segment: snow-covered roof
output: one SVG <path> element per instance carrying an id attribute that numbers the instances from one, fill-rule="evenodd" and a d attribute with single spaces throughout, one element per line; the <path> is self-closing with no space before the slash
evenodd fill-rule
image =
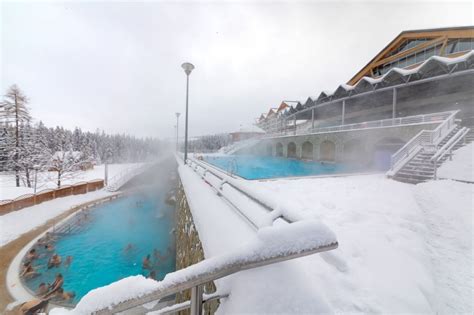
<path id="1" fill-rule="evenodd" d="M 302 109 L 296 104 L 305 104 L 305 109 L 310 105 L 310 99 L 314 103 L 319 104 L 356 94 L 374 90 L 378 88 L 391 86 L 399 84 L 413 81 L 438 75 L 443 73 L 463 71 L 473 67 L 474 61 L 474 51 L 470 51 L 460 56 L 451 58 L 452 57 L 432 56 L 420 64 L 412 68 L 392 68 L 382 76 L 375 78 L 366 76 L 360 79 L 355 85 L 343 84 L 339 85 L 334 91 L 322 91 L 318 97 L 309 97 L 306 101 L 298 102 L 284 102 L 290 105 L 290 110 L 284 113 L 290 115 Z"/>

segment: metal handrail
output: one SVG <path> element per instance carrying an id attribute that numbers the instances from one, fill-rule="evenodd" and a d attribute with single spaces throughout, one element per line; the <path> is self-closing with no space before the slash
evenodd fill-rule
<path id="1" fill-rule="evenodd" d="M 469 128 L 465 127 L 462 128 L 462 129 L 457 132 L 455 136 L 448 141 L 441 149 L 439 149 L 437 153 L 431 159 L 432 164 L 433 162 L 434 174 L 434 179 L 437 179 L 437 168 L 440 160 L 449 152 L 450 158 L 452 157 L 452 151 L 455 145 L 457 145 L 466 135 L 470 130 Z"/>
<path id="2" fill-rule="evenodd" d="M 321 252 L 332 250 L 338 248 L 338 242 L 323 245 L 313 244 L 306 244 L 304 248 L 290 248 L 288 252 L 284 253 L 280 253 L 266 257 L 256 257 L 251 255 L 247 257 L 238 257 L 234 259 L 219 261 L 219 255 L 177 271 L 173 273 L 178 280 L 172 281 L 162 281 L 160 288 L 153 291 L 138 298 L 134 298 L 120 302 L 116 304 L 93 313 L 98 315 L 107 314 L 114 314 L 126 311 L 133 308 L 174 295 L 185 290 L 191 289 L 195 294 L 200 292 L 201 296 L 191 300 L 191 314 L 201 314 L 202 308 L 202 286 L 205 284 L 241 271 L 252 269 L 302 257 Z M 201 269 L 200 266 L 207 266 Z M 193 269 L 195 272 L 190 275 Z"/>
<path id="3" fill-rule="evenodd" d="M 191 302 L 190 300 L 180 303 L 165 307 L 156 311 L 153 312 L 156 314 L 174 314 L 184 310 L 190 309 L 192 306 L 191 307 Z M 203 295 L 202 304 L 215 300 L 218 300 L 229 297 L 229 294 L 220 294 L 216 292 L 216 293 L 209 294 L 205 294 Z"/>
<path id="4" fill-rule="evenodd" d="M 395 118 L 391 118 L 357 123 L 315 128 L 305 128 L 302 126 L 312 126 L 311 121 L 298 125 L 296 125 L 296 129 L 290 131 L 284 130 L 280 132 L 268 133 L 262 138 L 270 138 L 287 135 L 295 135 L 316 134 L 321 133 L 369 129 L 374 128 L 378 128 L 402 126 L 417 124 L 436 123 L 446 121 L 453 113 L 453 111 L 442 112 L 427 114 L 410 116 Z"/>
<path id="5" fill-rule="evenodd" d="M 107 186 L 107 190 L 112 192 L 117 190 L 132 178 L 141 173 L 151 165 L 148 162 L 137 167 L 130 167 L 122 171 L 116 175 L 112 177 L 109 181 L 111 184 Z"/>
<path id="6" fill-rule="evenodd" d="M 271 204 L 267 201 L 262 200 L 254 195 L 248 188 L 240 184 L 238 180 L 233 177 L 226 174 L 221 171 L 216 169 L 211 165 L 207 163 L 192 158 L 187 160 L 188 161 L 202 168 L 204 171 L 203 178 L 207 172 L 211 174 L 220 180 L 218 185 L 213 184 L 212 182 L 208 182 L 221 196 L 233 205 L 232 201 L 225 196 L 225 192 L 223 190 L 223 186 L 227 185 L 234 189 L 243 195 L 251 200 L 266 211 L 270 212 L 274 211 L 277 205 Z M 295 222 L 294 220 L 283 213 L 282 213 L 273 220 L 281 219 L 289 223 Z M 249 221 L 251 221 L 251 225 L 255 227 L 258 226 L 241 210 L 235 206 L 236 210 Z"/>
<path id="7" fill-rule="evenodd" d="M 464 127 L 461 129 L 435 153 L 431 159 L 430 159 L 432 162 L 439 161 L 449 150 L 451 148 L 460 141 L 469 130 L 468 128 Z"/>
<path id="8" fill-rule="evenodd" d="M 431 145 L 436 146 L 451 132 L 455 125 L 455 117 L 459 110 L 451 111 L 449 116 L 434 130 L 422 130 L 395 153 L 391 156 L 391 164 L 390 175 L 394 175 L 400 169 L 415 155 L 421 150 L 422 146 Z"/>

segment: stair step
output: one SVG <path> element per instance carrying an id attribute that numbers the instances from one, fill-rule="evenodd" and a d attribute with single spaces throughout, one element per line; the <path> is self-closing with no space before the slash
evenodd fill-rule
<path id="1" fill-rule="evenodd" d="M 415 161 L 411 160 L 413 161 L 408 162 L 407 166 L 408 165 L 417 167 L 415 166 L 425 166 L 427 167 L 432 165 L 432 163 L 431 162 L 427 162 Z"/>
<path id="2" fill-rule="evenodd" d="M 421 180 L 429 180 L 434 178 L 434 174 L 432 175 L 428 175 L 416 174 L 399 172 L 395 175 L 398 177 L 408 178 L 412 179 Z"/>
<path id="3" fill-rule="evenodd" d="M 425 175 L 423 174 L 429 175 L 433 175 L 434 173 L 434 169 L 407 169 L 403 168 L 397 173 L 410 174 L 420 174 Z"/>

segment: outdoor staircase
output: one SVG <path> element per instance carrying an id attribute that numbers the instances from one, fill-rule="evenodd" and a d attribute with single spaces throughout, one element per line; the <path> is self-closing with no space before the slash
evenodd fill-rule
<path id="1" fill-rule="evenodd" d="M 436 169 L 445 161 L 449 158 L 450 154 L 446 154 L 433 163 L 432 158 L 436 155 L 437 151 L 448 143 L 463 127 L 457 124 L 436 147 L 434 150 L 429 150 L 423 149 L 418 153 L 395 174 L 392 178 L 397 181 L 414 184 L 420 183 L 435 179 L 436 175 Z M 469 126 L 471 127 L 466 135 L 461 139 L 455 143 L 450 151 L 454 151 L 468 143 L 474 141 L 474 126 Z"/>

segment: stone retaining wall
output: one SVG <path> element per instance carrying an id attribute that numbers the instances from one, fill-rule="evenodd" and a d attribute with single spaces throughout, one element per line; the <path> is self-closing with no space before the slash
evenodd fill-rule
<path id="1" fill-rule="evenodd" d="M 179 180 L 176 198 L 176 270 L 182 269 L 199 262 L 205 259 L 203 250 L 199 235 L 194 224 L 192 216 L 183 187 Z M 215 300 L 208 303 L 205 303 L 203 313 L 209 315 L 214 314 L 219 305 L 219 301 Z M 176 303 L 180 303 L 190 299 L 190 289 L 176 295 Z M 213 293 L 216 289 L 214 283 L 212 282 L 205 285 L 204 290 L 205 293 Z M 189 310 L 180 312 L 180 314 L 189 314 Z"/>

